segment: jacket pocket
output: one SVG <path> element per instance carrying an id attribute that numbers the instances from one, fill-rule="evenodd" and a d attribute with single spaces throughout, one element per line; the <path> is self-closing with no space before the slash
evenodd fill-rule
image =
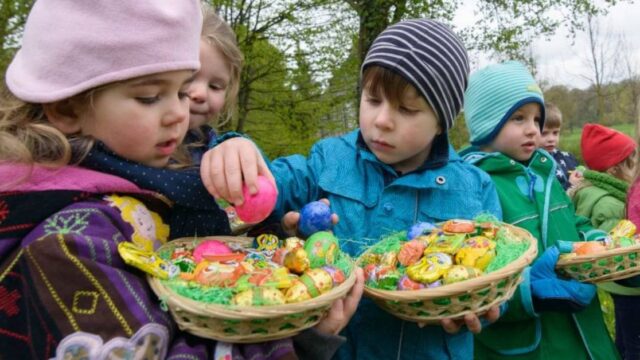
<path id="1" fill-rule="evenodd" d="M 448 189 L 446 190 L 437 190 L 429 191 L 419 197 L 419 216 L 418 221 L 440 222 L 452 219 L 472 219 L 481 214 L 489 212 L 487 209 L 483 209 L 481 195 L 479 191 L 473 191 L 458 189 Z"/>

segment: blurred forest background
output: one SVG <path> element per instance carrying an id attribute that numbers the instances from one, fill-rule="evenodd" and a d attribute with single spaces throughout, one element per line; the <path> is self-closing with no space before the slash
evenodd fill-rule
<path id="1" fill-rule="evenodd" d="M 578 30 L 588 33 L 588 45 L 583 43 L 591 73 L 586 75 L 590 87 L 582 89 L 561 85 L 550 86 L 542 79 L 540 83 L 547 100 L 557 103 L 564 115 L 565 129 L 562 146 L 579 155 L 579 139 L 581 126 L 588 121 L 616 127 L 634 136 L 636 123 L 639 117 L 640 71 L 623 36 L 613 38 L 600 30 L 599 18 L 623 0 L 452 0 L 212 0 L 208 1 L 234 29 L 245 57 L 237 109 L 232 121 L 218 125 L 221 131 L 233 130 L 244 132 L 253 138 L 270 157 L 307 152 L 312 144 L 320 138 L 346 132 L 357 126 L 359 66 L 374 37 L 388 25 L 407 18 L 427 17 L 451 24 L 464 41 L 473 60 L 478 53 L 488 54 L 495 61 L 518 59 L 527 63 L 535 75 L 537 62 L 529 47 L 533 39 L 550 36 L 561 30 L 573 37 Z M 20 43 L 22 29 L 33 0 L 0 0 L 0 77 Z M 470 3 L 481 21 L 465 29 L 453 26 L 454 15 L 459 7 Z M 458 149 L 468 142 L 462 114 L 450 136 L 452 143 Z"/>

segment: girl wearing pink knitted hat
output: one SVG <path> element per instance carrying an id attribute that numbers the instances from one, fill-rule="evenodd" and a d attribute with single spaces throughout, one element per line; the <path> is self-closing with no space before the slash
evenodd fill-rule
<path id="1" fill-rule="evenodd" d="M 25 25 L 22 46 L 7 69 L 5 78 L 8 89 L 0 97 L 0 358 L 102 359 L 107 358 L 210 358 L 215 343 L 181 333 L 150 289 L 142 272 L 126 265 L 118 252 L 119 245 L 128 241 L 152 250 L 173 237 L 230 233 L 227 217 L 201 183 L 199 169 L 190 165 L 192 160 L 182 144 L 189 125 L 189 86 L 199 66 L 201 11 L 198 0 L 168 1 L 147 0 L 119 1 L 39 0 L 35 2 Z M 233 355 L 271 359 L 296 358 L 292 338 L 247 347 Z M 331 326 L 344 326 L 349 316 L 342 318 L 327 318 Z M 295 346 L 313 343 L 313 332 Z"/>
<path id="2" fill-rule="evenodd" d="M 637 144 L 631 137 L 613 129 L 597 124 L 586 124 L 583 129 L 581 140 L 581 152 L 588 169 L 583 172 L 581 182 L 569 190 L 577 214 L 587 217 L 591 220 L 593 226 L 606 231 L 610 230 L 621 220 L 627 218 L 627 205 L 629 208 L 629 218 L 632 218 L 633 204 L 627 201 L 629 184 L 633 181 L 636 168 Z M 623 359 L 638 359 L 640 355 L 640 315 L 637 310 L 640 305 L 640 276 L 627 279 L 599 284 L 600 288 L 610 292 L 614 304 L 616 345 Z M 636 217 L 640 215 L 636 210 Z"/>

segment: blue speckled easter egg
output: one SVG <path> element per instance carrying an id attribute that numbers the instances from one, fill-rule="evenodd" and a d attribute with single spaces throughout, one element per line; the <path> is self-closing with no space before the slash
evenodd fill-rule
<path id="1" fill-rule="evenodd" d="M 424 234 L 429 233 L 434 229 L 437 228 L 433 224 L 426 222 L 421 222 L 414 224 L 408 231 L 407 235 L 407 239 L 410 240 Z"/>
<path id="2" fill-rule="evenodd" d="M 298 230 L 304 237 L 308 237 L 316 232 L 329 230 L 332 228 L 331 213 L 330 207 L 322 201 L 315 201 L 305 205 L 300 212 L 300 218 L 298 224 Z"/>

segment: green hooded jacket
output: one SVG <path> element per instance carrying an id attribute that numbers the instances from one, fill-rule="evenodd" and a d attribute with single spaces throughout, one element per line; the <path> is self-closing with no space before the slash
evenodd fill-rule
<path id="1" fill-rule="evenodd" d="M 625 202 L 629 185 L 625 181 L 617 179 L 609 174 L 587 170 L 585 173 L 585 180 L 579 185 L 569 191 L 570 196 L 576 209 L 576 214 L 589 218 L 593 226 L 600 229 L 609 232 L 620 220 L 625 219 L 626 215 Z M 598 283 L 598 287 L 613 294 L 631 296 L 636 296 L 640 295 L 640 287 L 636 287 L 626 286 L 616 282 Z"/>
<path id="2" fill-rule="evenodd" d="M 508 309 L 496 323 L 483 330 L 475 339 L 475 359 L 617 359 L 619 355 L 605 327 L 599 301 L 596 297 L 586 309 L 576 313 L 546 312 L 536 313 L 532 303 L 528 268 L 524 273 L 524 280 L 510 301 Z M 538 150 L 534 152 L 527 166 L 500 153 L 473 152 L 468 150 L 463 152 L 465 161 L 474 164 L 488 173 L 496 185 L 502 208 L 504 221 L 526 229 L 538 240 L 539 255 L 559 240 L 577 241 L 597 239 L 606 235 L 603 231 L 593 229 L 588 219 L 576 215 L 571 201 L 555 177 L 556 165 L 553 159 L 546 151 Z"/>

